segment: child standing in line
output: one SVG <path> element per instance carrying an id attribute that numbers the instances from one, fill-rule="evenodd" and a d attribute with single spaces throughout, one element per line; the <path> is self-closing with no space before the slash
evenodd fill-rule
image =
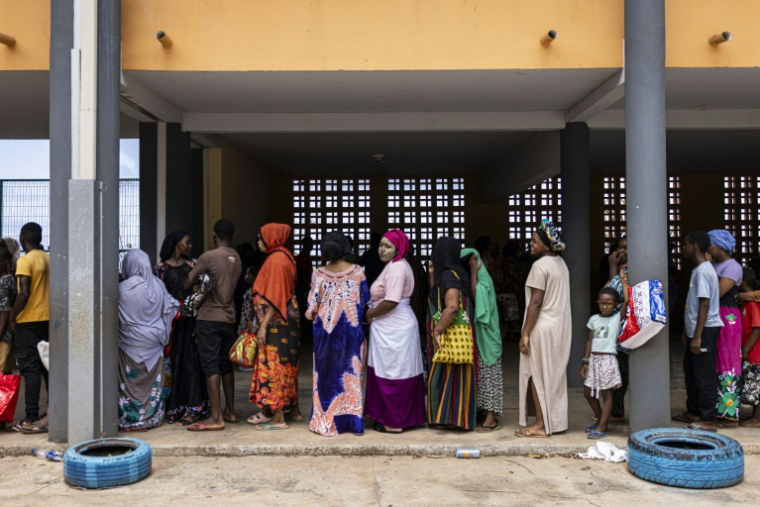
<path id="1" fill-rule="evenodd" d="M 622 268 L 620 274 L 623 295 L 622 310 L 615 315 L 616 306 L 620 303 L 620 296 L 616 290 L 608 287 L 601 289 L 598 298 L 599 314 L 593 316 L 588 320 L 589 336 L 580 376 L 585 380 L 584 394 L 595 415 L 597 423 L 586 428 L 587 438 L 597 440 L 608 436 L 608 425 L 613 406 L 612 390 L 621 387 L 621 378 L 617 360 L 617 348 L 621 325 L 627 315 L 625 311 L 628 301 L 628 287 L 627 278 Z M 602 403 L 598 402 L 601 396 Z"/>
<path id="2" fill-rule="evenodd" d="M 743 375 L 744 384 L 741 395 L 742 403 L 753 406 L 753 414 L 751 418 L 740 422 L 741 426 L 760 428 L 760 411 L 758 407 L 760 403 L 760 347 L 757 343 L 760 336 L 760 303 L 753 300 L 742 304 L 741 308 L 743 337 L 742 345 Z M 743 268 L 743 281 L 739 289 L 743 292 L 753 292 L 756 281 L 756 273 L 750 268 Z"/>

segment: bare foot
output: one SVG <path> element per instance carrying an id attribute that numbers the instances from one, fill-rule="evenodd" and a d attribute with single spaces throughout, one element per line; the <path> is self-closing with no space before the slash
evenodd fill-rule
<path id="1" fill-rule="evenodd" d="M 240 422 L 240 419 L 235 415 L 234 411 L 230 410 L 225 410 L 223 414 L 223 420 L 226 422 L 230 423 L 235 424 Z"/>

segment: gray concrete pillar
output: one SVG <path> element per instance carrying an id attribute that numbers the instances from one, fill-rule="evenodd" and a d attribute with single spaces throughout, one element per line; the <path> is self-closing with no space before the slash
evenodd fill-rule
<path id="1" fill-rule="evenodd" d="M 69 332 L 68 295 L 68 186 L 71 175 L 72 144 L 71 69 L 71 49 L 73 45 L 73 0 L 51 0 L 50 84 L 49 88 L 50 104 L 50 263 L 50 330 L 49 439 L 54 442 L 65 442 L 68 435 L 68 337 Z"/>
<path id="2" fill-rule="evenodd" d="M 665 11 L 664 0 L 625 0 L 626 142 L 626 195 L 629 279 L 633 283 L 648 279 L 660 279 L 666 289 L 668 282 L 668 230 L 666 148 L 665 65 Z M 629 358 L 630 384 L 630 426 L 632 431 L 670 426 L 669 325 L 643 347 L 632 351 Z"/>
<path id="3" fill-rule="evenodd" d="M 205 205 L 204 198 L 204 149 L 191 149 L 191 174 L 192 188 L 191 192 L 192 224 L 189 231 L 193 239 L 193 255 L 197 258 L 203 253 L 205 244 L 204 239 L 204 209 Z"/>
<path id="4" fill-rule="evenodd" d="M 157 194 L 158 190 L 157 161 L 157 123 L 140 123 L 139 132 L 139 163 L 140 185 L 140 246 L 153 260 L 160 246 L 157 242 Z"/>
<path id="5" fill-rule="evenodd" d="M 167 123 L 166 128 L 166 203 L 165 207 L 166 219 L 166 234 L 178 228 L 192 233 L 193 225 L 192 178 L 191 145 L 190 134 L 182 131 L 180 123 Z M 160 242 L 164 238 L 159 238 Z"/>
<path id="6" fill-rule="evenodd" d="M 560 152 L 562 187 L 562 231 L 567 247 L 563 257 L 568 267 L 570 274 L 572 329 L 573 334 L 570 358 L 567 369 L 569 386 L 581 387 L 583 383 L 578 374 L 584 356 L 588 333 L 586 324 L 591 313 L 590 260 L 591 256 L 590 233 L 590 147 L 589 127 L 584 123 L 568 123 L 565 129 L 560 132 Z"/>

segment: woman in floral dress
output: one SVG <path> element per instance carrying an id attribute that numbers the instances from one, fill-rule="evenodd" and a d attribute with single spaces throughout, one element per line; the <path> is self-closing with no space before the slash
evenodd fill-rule
<path id="1" fill-rule="evenodd" d="M 313 405 L 309 426 L 310 430 L 323 436 L 332 436 L 343 433 L 363 434 L 364 430 L 361 386 L 366 345 L 363 326 L 364 307 L 369 301 L 369 291 L 364 273 L 360 266 L 349 263 L 345 259 L 351 251 L 351 245 L 341 232 L 332 232 L 323 238 L 321 250 L 325 265 L 313 273 L 305 318 L 313 322 L 314 350 L 313 389 Z"/>

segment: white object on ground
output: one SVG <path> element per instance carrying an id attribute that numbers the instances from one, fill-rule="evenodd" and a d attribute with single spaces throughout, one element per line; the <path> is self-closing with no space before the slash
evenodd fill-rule
<path id="1" fill-rule="evenodd" d="M 49 342 L 45 341 L 40 341 L 37 345 L 38 351 L 40 355 L 41 360 L 45 368 L 49 371 Z"/>
<path id="2" fill-rule="evenodd" d="M 583 459 L 604 459 L 605 461 L 609 461 L 617 463 L 627 461 L 627 451 L 619 449 L 615 445 L 608 442 L 599 441 L 589 448 L 587 453 L 578 453 L 577 456 Z"/>

